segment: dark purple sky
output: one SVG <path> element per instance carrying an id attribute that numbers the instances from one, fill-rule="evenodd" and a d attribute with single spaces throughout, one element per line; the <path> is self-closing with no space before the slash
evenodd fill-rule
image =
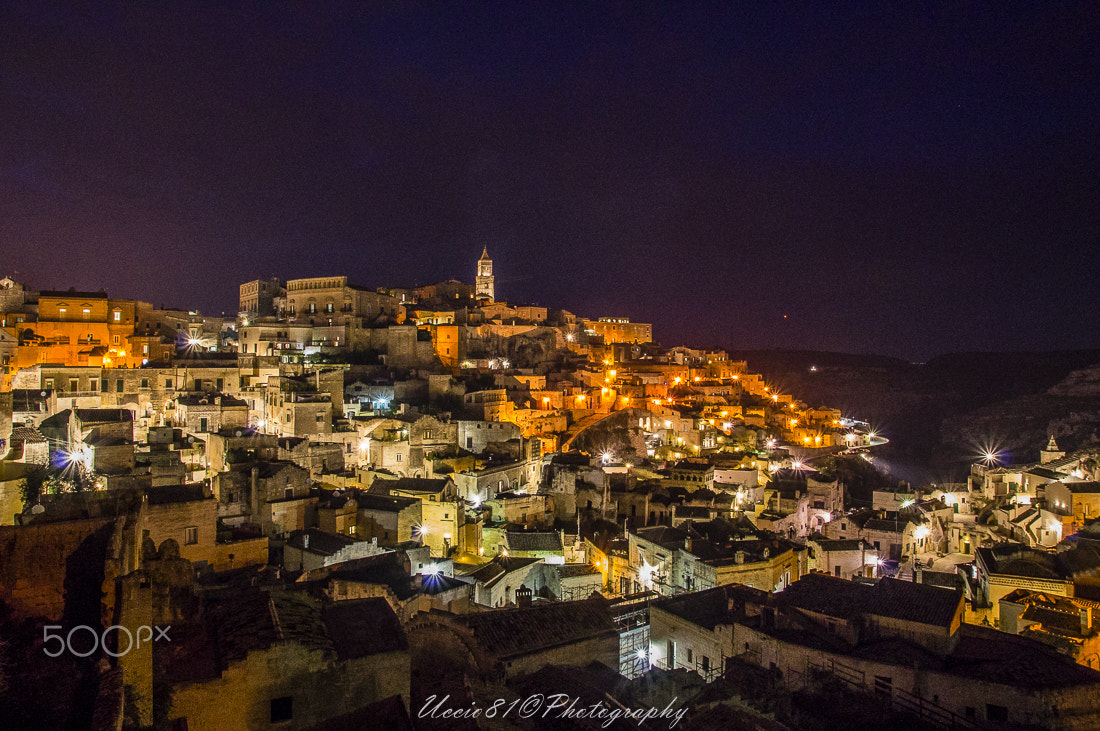
<path id="1" fill-rule="evenodd" d="M 976 4 L 948 3 L 661 4 L 517 3 L 151 3 L 52 5 L 37 1 L 0 4 L 0 268 L 37 288 L 107 288 L 110 294 L 212 312 L 235 311 L 239 283 L 258 277 L 345 274 L 364 286 L 404 286 L 455 277 L 470 281 L 483 244 L 495 259 L 498 297 L 653 322 L 660 342 L 875 352 L 919 359 L 950 351 L 1100 347 L 1100 8 L 1096 3 Z"/>

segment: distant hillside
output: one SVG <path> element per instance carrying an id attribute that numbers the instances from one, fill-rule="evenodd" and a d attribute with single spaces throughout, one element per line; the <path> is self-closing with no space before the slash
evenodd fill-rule
<path id="1" fill-rule="evenodd" d="M 1089 415 L 1098 415 L 1092 394 L 1100 401 L 1100 350 L 1037 353 L 964 353 L 941 356 L 921 365 L 883 356 L 804 351 L 772 350 L 729 350 L 730 358 L 747 360 L 750 371 L 762 373 L 768 382 L 810 404 L 836 406 L 847 415 L 867 420 L 892 441 L 881 453 L 883 462 L 897 478 L 921 482 L 961 480 L 979 445 L 1000 439 L 1002 448 L 1011 449 L 1018 460 L 1033 459 L 1046 440 L 1045 432 L 1053 427 L 1069 448 L 1090 442 L 1099 427 Z"/>

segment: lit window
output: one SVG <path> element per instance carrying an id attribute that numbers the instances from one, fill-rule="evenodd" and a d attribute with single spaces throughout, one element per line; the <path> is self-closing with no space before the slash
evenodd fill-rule
<path id="1" fill-rule="evenodd" d="M 117 310 L 116 309 L 113 313 L 113 318 L 115 322 L 120 322 L 121 320 L 121 312 Z"/>

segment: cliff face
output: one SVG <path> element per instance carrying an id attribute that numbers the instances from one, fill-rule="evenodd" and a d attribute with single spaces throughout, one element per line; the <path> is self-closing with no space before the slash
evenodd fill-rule
<path id="1" fill-rule="evenodd" d="M 974 443 L 978 440 L 994 443 L 1007 453 L 1002 456 L 1007 461 L 1030 461 L 1038 458 L 1038 453 L 1051 434 L 1055 436 L 1061 448 L 1070 451 L 1084 447 L 1100 445 L 1100 364 L 1071 372 L 1062 381 L 1041 393 L 1001 401 L 970 412 L 946 418 L 942 428 L 942 447 L 948 450 L 952 445 Z"/>
<path id="2" fill-rule="evenodd" d="M 1010 452 L 1011 460 L 1034 460 L 1052 432 L 1067 450 L 1095 443 L 1100 439 L 1100 351 L 1076 351 L 1045 353 L 964 353 L 938 357 L 921 365 L 890 358 L 805 351 L 730 351 L 730 359 L 745 359 L 751 371 L 761 372 L 768 382 L 810 404 L 838 407 L 846 415 L 867 421 L 892 441 L 876 454 L 895 477 L 917 482 L 961 481 L 971 462 L 989 444 Z"/>

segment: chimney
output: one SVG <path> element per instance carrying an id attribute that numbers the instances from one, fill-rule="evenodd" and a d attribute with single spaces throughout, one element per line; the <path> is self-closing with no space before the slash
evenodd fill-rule
<path id="1" fill-rule="evenodd" d="M 261 510 L 260 508 L 261 504 L 260 500 L 258 483 L 259 481 L 259 467 L 253 467 L 251 471 L 251 477 L 250 481 L 251 487 L 251 505 L 252 521 L 258 521 Z"/>
<path id="2" fill-rule="evenodd" d="M 1080 608 L 1080 632 L 1082 636 L 1086 636 L 1091 633 L 1092 625 L 1091 607 L 1086 606 Z"/>

